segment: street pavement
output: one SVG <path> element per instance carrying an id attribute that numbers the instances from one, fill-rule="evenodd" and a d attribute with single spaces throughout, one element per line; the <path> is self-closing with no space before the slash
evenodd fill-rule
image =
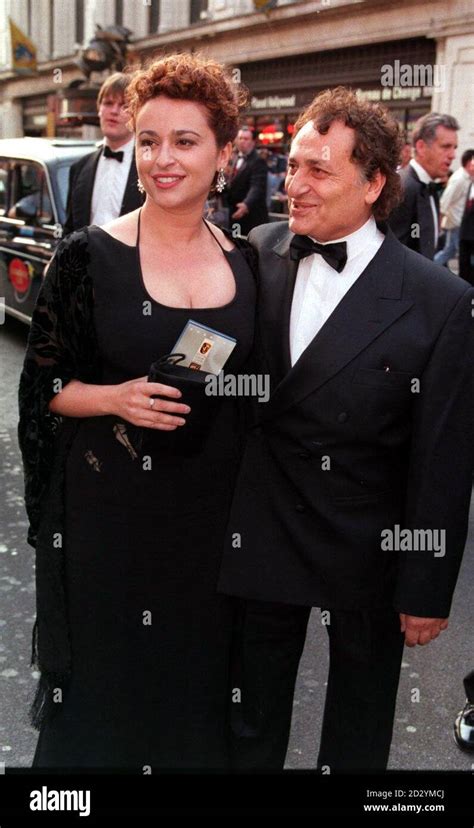
<path id="1" fill-rule="evenodd" d="M 0 329 L 0 444 L 3 450 L 0 477 L 0 770 L 2 762 L 8 767 L 29 767 L 33 757 L 37 734 L 28 724 L 27 711 L 33 696 L 37 675 L 30 666 L 31 633 L 35 614 L 34 591 L 34 551 L 26 542 L 27 522 L 22 498 L 23 480 L 16 434 L 17 420 L 17 389 L 28 328 L 8 317 Z M 452 734 L 454 718 L 465 702 L 462 680 L 465 674 L 474 668 L 474 540 L 473 511 L 471 507 L 471 522 L 469 536 L 448 630 L 427 647 L 405 648 L 389 768 L 409 770 L 474 770 L 474 753 L 463 753 L 455 744 Z M 315 768 L 328 668 L 327 635 L 318 610 L 313 610 L 304 654 L 301 662 L 294 704 L 293 725 L 286 766 L 295 769 Z"/>

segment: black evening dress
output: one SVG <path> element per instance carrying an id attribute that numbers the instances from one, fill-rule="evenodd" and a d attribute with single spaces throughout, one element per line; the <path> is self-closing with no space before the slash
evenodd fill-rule
<path id="1" fill-rule="evenodd" d="M 143 768 L 192 769 L 229 767 L 227 733 L 230 704 L 229 670 L 234 600 L 216 593 L 224 533 L 241 447 L 241 425 L 237 398 L 225 397 L 208 434 L 197 452 L 182 454 L 173 448 L 173 434 L 149 429 L 141 431 L 113 416 L 82 418 L 67 457 L 65 472 L 65 585 L 72 654 L 72 679 L 58 711 L 42 725 L 33 766 L 40 768 L 124 768 L 144 773 Z M 165 306 L 148 295 L 141 272 L 137 246 L 125 245 L 97 226 L 88 227 L 89 267 L 94 289 L 94 317 L 103 385 L 114 384 L 147 375 L 152 361 L 170 352 L 189 318 L 236 338 L 237 344 L 225 367 L 225 374 L 243 372 L 251 351 L 254 327 L 255 279 L 240 249 L 223 252 L 234 274 L 236 290 L 233 300 L 221 307 L 188 309 Z"/>

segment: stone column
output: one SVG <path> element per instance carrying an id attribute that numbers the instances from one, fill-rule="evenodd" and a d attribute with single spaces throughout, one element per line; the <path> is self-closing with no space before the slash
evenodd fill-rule
<path id="1" fill-rule="evenodd" d="M 458 152 L 453 167 L 458 168 L 463 151 L 469 148 L 474 148 L 474 97 L 472 93 L 474 72 L 474 39 L 472 31 L 459 35 L 454 35 L 438 39 L 437 59 L 438 69 L 442 82 L 438 88 L 433 89 L 432 110 L 453 115 L 460 123 Z"/>
<path id="2" fill-rule="evenodd" d="M 16 138 L 23 135 L 23 128 L 22 107 L 21 102 L 14 100 L 5 100 L 0 106 L 0 136 L 2 139 L 7 138 Z"/>

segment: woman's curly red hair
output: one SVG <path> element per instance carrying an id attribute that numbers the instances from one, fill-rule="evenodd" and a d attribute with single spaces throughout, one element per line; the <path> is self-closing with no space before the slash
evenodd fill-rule
<path id="1" fill-rule="evenodd" d="M 136 117 L 141 107 L 149 100 L 161 95 L 178 100 L 187 100 L 202 104 L 208 112 L 208 123 L 214 133 L 219 149 L 234 140 L 238 132 L 240 112 L 247 103 L 248 93 L 241 85 L 233 80 L 230 70 L 223 65 L 202 55 L 185 53 L 168 55 L 152 59 L 150 63 L 134 73 L 125 93 L 125 102 L 130 113 L 132 126 L 135 127 Z"/>

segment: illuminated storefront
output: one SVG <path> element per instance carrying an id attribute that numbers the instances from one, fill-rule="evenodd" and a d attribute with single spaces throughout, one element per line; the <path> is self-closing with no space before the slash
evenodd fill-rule
<path id="1" fill-rule="evenodd" d="M 386 105 L 397 119 L 405 135 L 409 137 L 417 119 L 431 110 L 432 87 L 422 84 L 433 79 L 426 72 L 420 71 L 410 76 L 399 71 L 390 77 L 383 67 L 430 67 L 436 61 L 436 43 L 426 38 L 414 38 L 406 40 L 382 43 L 257 62 L 240 66 L 242 80 L 249 88 L 251 95 L 250 106 L 245 121 L 254 130 L 258 145 L 285 151 L 288 147 L 297 115 L 312 99 L 316 94 L 326 88 L 341 85 L 350 86 L 366 99 Z"/>

